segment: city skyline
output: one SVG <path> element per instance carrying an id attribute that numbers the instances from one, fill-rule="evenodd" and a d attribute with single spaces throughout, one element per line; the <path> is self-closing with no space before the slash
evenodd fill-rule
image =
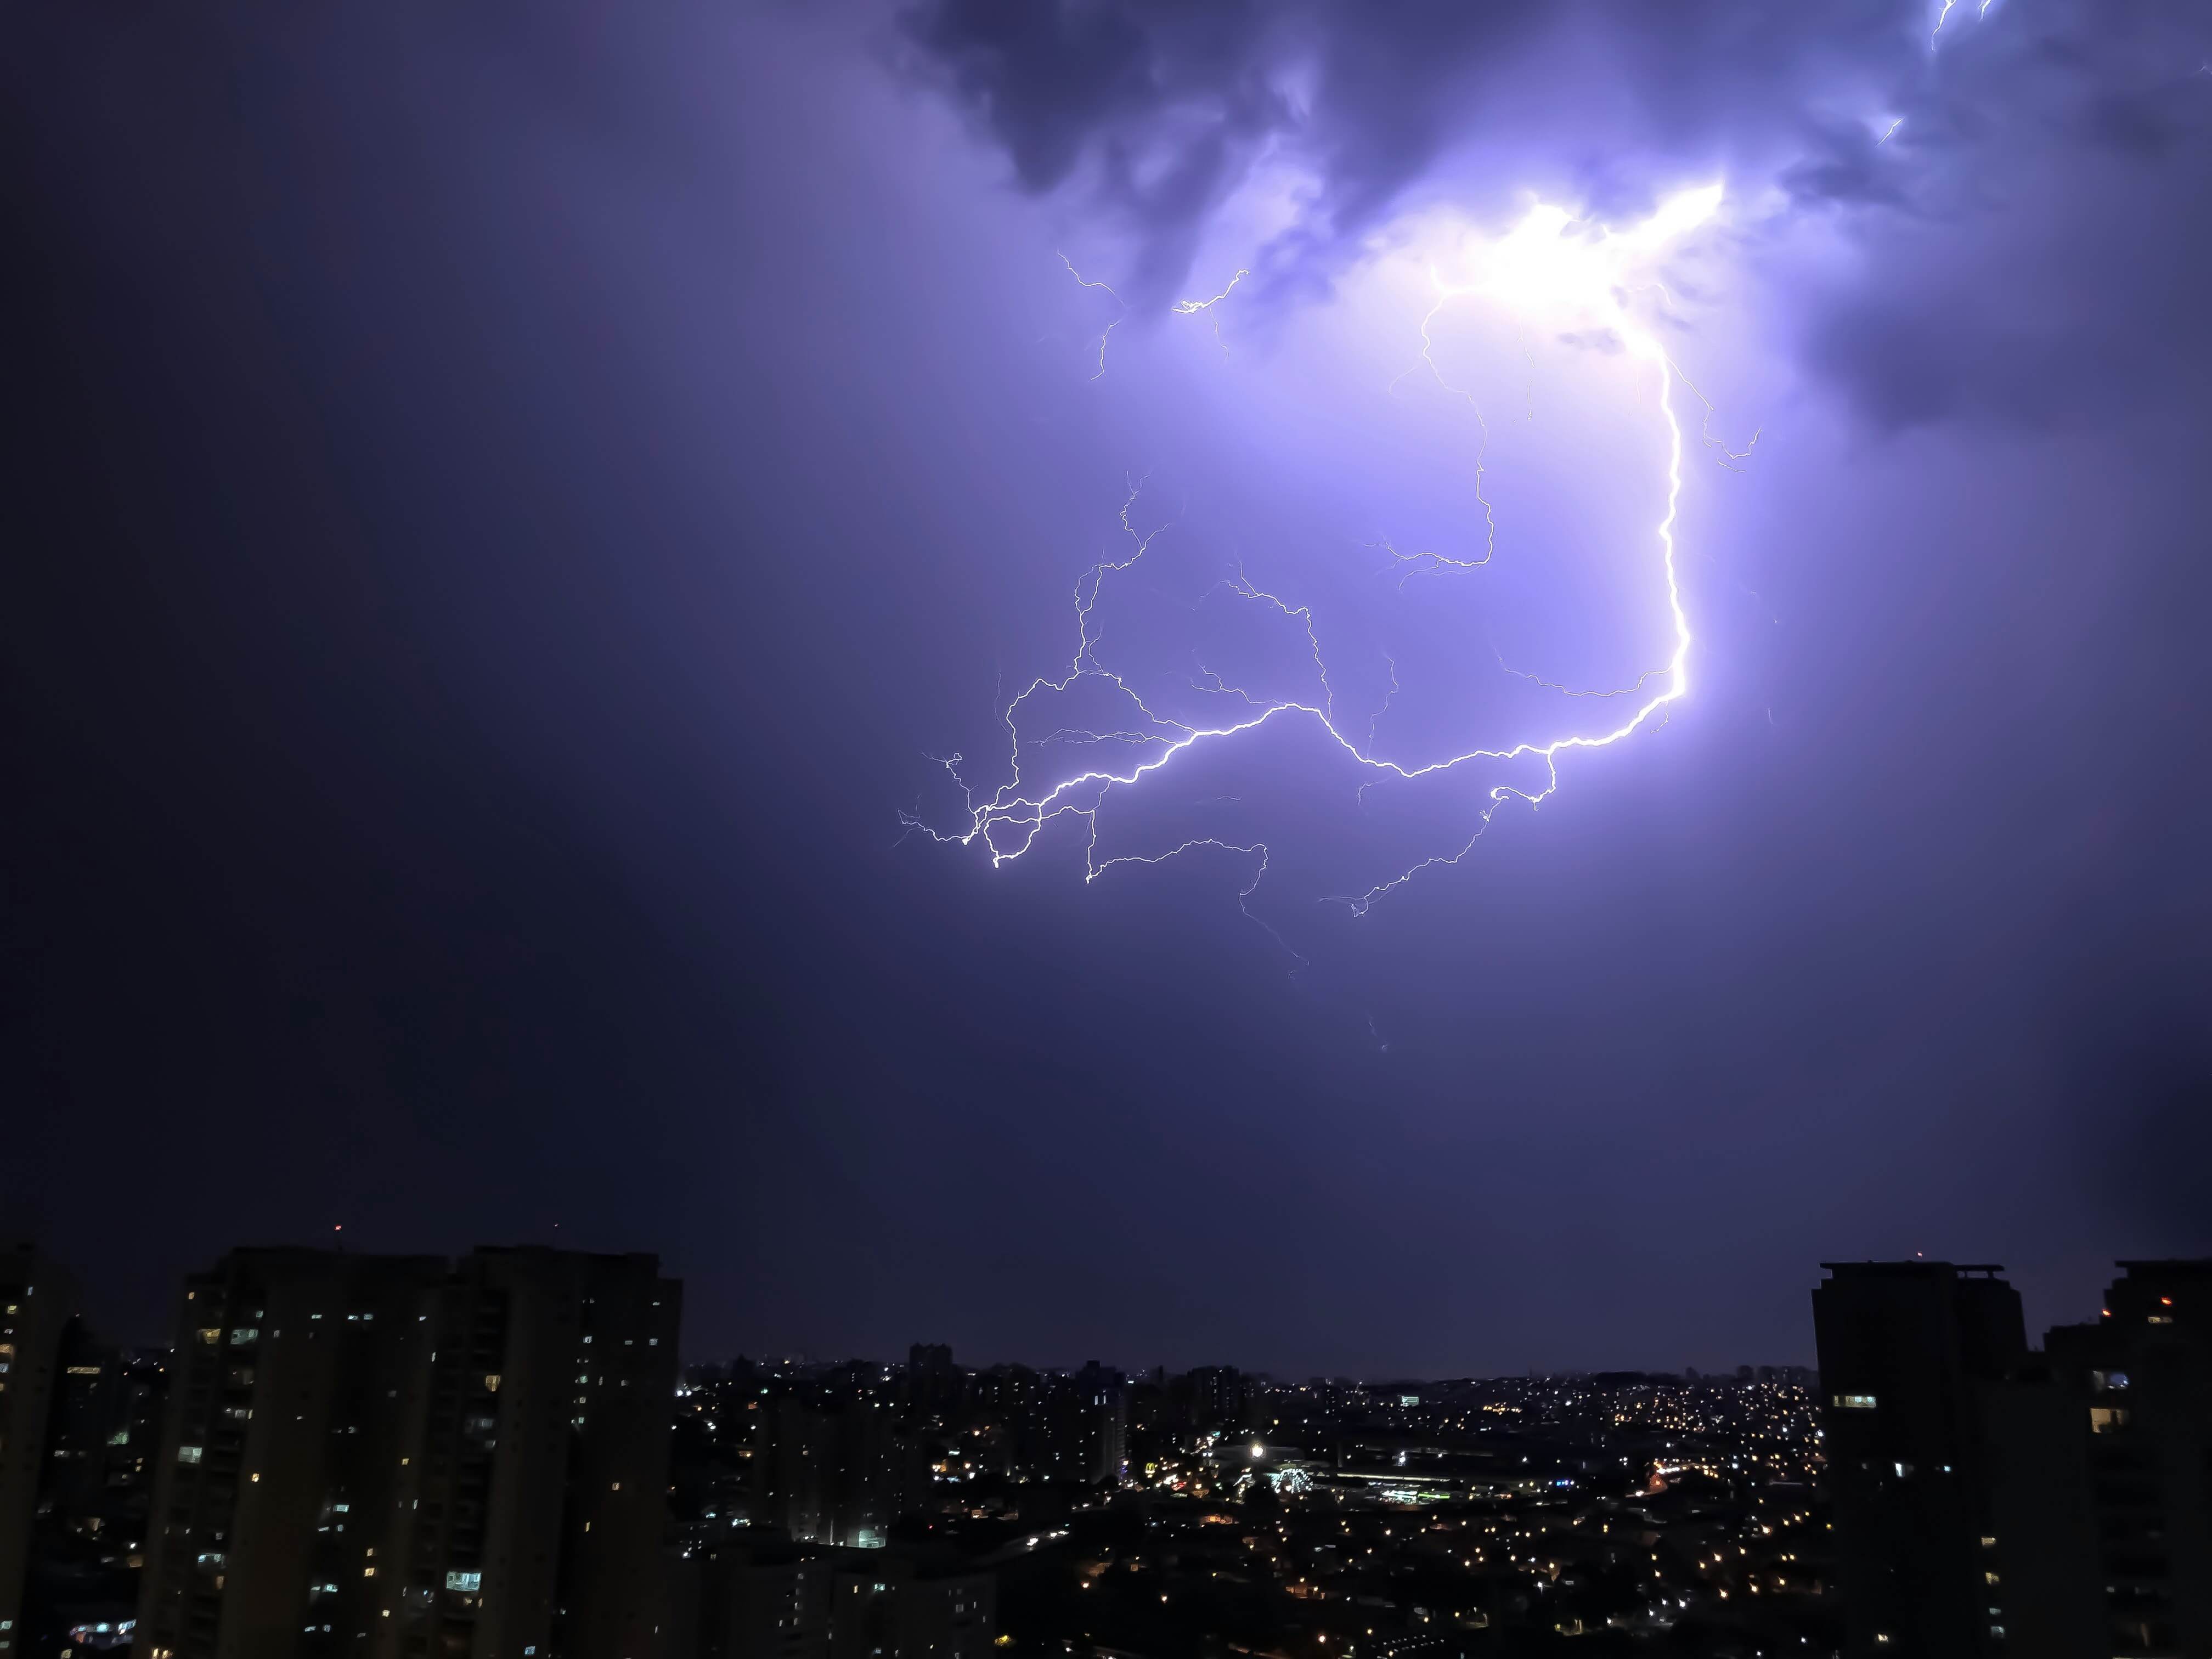
<path id="1" fill-rule="evenodd" d="M 483 1246 L 464 1257 L 245 1246 L 181 1277 L 173 1341 L 158 1351 L 119 1351 L 86 1322 L 69 1267 L 26 1246 L 0 1250 L 0 1655 L 39 1659 L 129 1650 L 134 1659 L 331 1654 L 583 1659 L 981 1659 L 987 1650 L 1191 1659 L 1229 1644 L 1295 1659 L 1462 1659 L 1598 1637 L 1621 1650 L 1758 1659 L 1775 1643 L 1841 1659 L 2081 1659 L 2101 1652 L 2179 1659 L 2212 1637 L 2212 1498 L 2200 1480 L 2212 1388 L 2212 1260 L 2122 1260 L 2094 1316 L 2029 1339 L 2018 1294 L 1993 1262 L 1826 1261 L 1807 1298 L 1820 1368 L 1743 1365 L 1723 1376 L 1616 1372 L 1434 1380 L 1270 1379 L 1227 1364 L 1145 1372 L 965 1365 L 945 1343 L 914 1342 L 902 1363 L 678 1364 L 684 1286 L 655 1257 Z"/>
<path id="2" fill-rule="evenodd" d="M 686 1367 L 714 1365 L 741 1358 L 757 1364 L 819 1368 L 855 1364 L 898 1365 L 913 1349 L 942 1343 L 969 1370 L 1010 1365 L 1073 1374 L 1089 1364 L 1112 1363 L 1128 1376 L 1142 1375 L 1163 1365 L 1179 1372 L 1224 1363 L 1254 1375 L 1297 1381 L 1322 1377 L 1380 1383 L 1399 1380 L 1440 1381 L 1462 1377 L 1568 1376 L 1636 1371 L 1727 1378 L 1743 1368 L 1802 1368 L 1811 1364 L 1812 1327 L 1805 1325 L 1791 1357 L 1711 1358 L 1705 1363 L 1642 1364 L 1626 1360 L 1547 1369 L 1536 1364 L 1505 1365 L 1489 1370 L 1448 1368 L 1423 1371 L 1387 1365 L 1358 1372 L 1273 1364 L 1198 1346 L 1188 1354 L 1084 1352 L 1080 1356 L 999 1351 L 982 1342 L 971 1346 L 939 1330 L 887 1338 L 873 1351 L 817 1348 L 771 1340 L 687 1338 L 678 1358 Z M 73 1294 L 94 1327 L 126 1350 L 159 1351 L 176 1326 L 179 1289 L 169 1282 L 164 1304 L 137 1326 L 125 1313 L 131 1300 L 99 1273 L 77 1273 L 72 1276 Z M 392 1250 L 337 1231 L 328 1237 L 281 1243 L 264 1240 L 235 1249 L 337 1253 L 374 1260 L 391 1255 Z M 507 1246 L 490 1246 L 471 1235 L 465 1243 L 437 1246 L 434 1252 L 459 1256 L 489 1248 L 583 1249 L 588 1247 L 552 1239 L 515 1241 Z M 13 1241 L 67 1262 L 70 1257 L 33 1237 Z M 679 1265 L 656 1253 L 680 1279 Z"/>

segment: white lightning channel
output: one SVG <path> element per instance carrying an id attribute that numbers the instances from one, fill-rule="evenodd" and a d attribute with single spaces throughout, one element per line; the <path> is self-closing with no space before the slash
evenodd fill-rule
<path id="1" fill-rule="evenodd" d="M 1057 257 L 1080 286 L 1105 292 L 1121 308 L 1121 312 L 1108 325 L 1098 338 L 1096 371 L 1091 378 L 1094 380 L 1103 377 L 1106 371 L 1106 356 L 1108 342 L 1113 331 L 1127 316 L 1128 307 L 1115 289 L 1103 282 L 1086 279 L 1062 252 Z"/>

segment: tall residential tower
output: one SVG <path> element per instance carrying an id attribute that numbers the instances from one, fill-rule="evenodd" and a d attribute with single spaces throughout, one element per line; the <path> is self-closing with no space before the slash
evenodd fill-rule
<path id="1" fill-rule="evenodd" d="M 460 1261 L 289 1249 L 240 1249 L 186 1283 L 135 1651 L 137 1659 L 266 1659 L 344 1655 L 366 1659 L 653 1659 L 662 1622 L 659 1571 L 681 1286 L 659 1276 L 655 1257 L 483 1249 Z"/>

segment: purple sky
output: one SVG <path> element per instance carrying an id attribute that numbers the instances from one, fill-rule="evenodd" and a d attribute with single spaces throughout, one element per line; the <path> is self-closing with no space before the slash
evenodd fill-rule
<path id="1" fill-rule="evenodd" d="M 688 1281 L 688 1349 L 884 1354 L 945 1339 L 964 1358 L 1431 1373 L 1808 1359 L 1819 1260 L 1912 1252 L 2008 1262 L 2039 1324 L 2086 1314 L 2115 1256 L 2212 1249 L 2212 897 L 2205 617 L 2212 605 L 2212 22 L 2166 0 L 2027 0 L 1919 3 L 925 4 L 915 9 L 586 8 L 556 4 L 9 9 L 6 749 L 5 1201 L 95 1279 L 111 1324 L 154 1334 L 177 1274 L 234 1242 L 327 1237 L 410 1250 L 530 1237 L 661 1251 Z M 1082 574 L 1157 527 L 1143 562 L 1099 583 L 1096 653 L 1173 720 L 1218 719 L 1232 682 L 1263 702 L 1324 698 L 1368 756 L 1402 761 L 1616 725 L 1615 706 L 1539 687 L 1613 690 L 1666 663 L 1664 429 L 1634 343 L 1540 295 L 1448 305 L 1420 357 L 1434 282 L 1472 285 L 1534 199 L 1567 209 L 1578 248 L 1714 181 L 1723 210 L 1639 268 L 1632 316 L 1712 401 L 1725 468 L 1690 397 L 1678 532 L 1690 691 L 1624 742 L 1569 757 L 1540 811 L 1509 799 L 1473 849 L 1357 915 L 1324 900 L 1463 845 L 1498 776 L 1383 787 L 1300 715 L 1176 759 L 1098 812 L 1098 857 L 1152 857 L 1192 837 L 1270 848 L 1270 871 L 1218 848 L 1084 879 L 1087 824 L 1062 817 L 1013 863 L 911 833 L 967 826 L 941 756 L 988 793 L 1006 780 L 1006 700 L 1072 665 Z M 1498 551 L 1485 567 L 1407 571 L 1378 547 L 1480 555 L 1474 410 L 1439 380 L 1476 392 Z M 1095 675 L 1037 704 L 1029 738 L 1127 715 Z"/>

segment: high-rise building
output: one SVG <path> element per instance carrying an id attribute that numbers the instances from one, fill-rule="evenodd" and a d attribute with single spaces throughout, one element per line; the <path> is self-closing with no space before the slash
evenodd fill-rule
<path id="1" fill-rule="evenodd" d="M 1995 1267 L 1919 1261 L 1822 1264 L 1831 1276 L 1813 1291 L 1829 1482 L 1835 1506 L 1838 1577 L 1853 1659 L 1960 1659 L 2009 1652 L 2002 1574 L 1995 1558 L 1989 1389 L 2018 1374 L 2027 1356 L 2020 1297 Z"/>
<path id="2" fill-rule="evenodd" d="M 36 1516 L 31 1530 L 29 1571 L 13 1650 L 28 1659 L 50 1659 L 64 1651 L 99 1654 L 129 1646 L 133 1636 L 167 1382 L 166 1355 L 121 1352 L 98 1341 L 79 1320 L 65 1337 L 51 1414 Z"/>
<path id="3" fill-rule="evenodd" d="M 659 1586 L 682 1287 L 660 1277 L 653 1255 L 593 1255 L 538 1249 L 480 1249 L 462 1261 L 443 1291 L 415 1501 L 420 1505 L 409 1548 L 407 1621 L 414 1626 L 398 1659 L 435 1653 L 487 1659 L 648 1659 L 665 1620 Z"/>
<path id="4" fill-rule="evenodd" d="M 2019 1659 L 2201 1659 L 2212 1642 L 2212 1261 L 2124 1261 L 2096 1323 L 2052 1328 L 2041 1352 L 2026 1348 L 2017 1296 L 1990 1269 L 1920 1261 L 1828 1265 L 1832 1278 L 1814 1291 L 1829 1481 L 1835 1504 L 1839 1581 L 1853 1656 L 2002 1654 Z"/>
<path id="5" fill-rule="evenodd" d="M 344 1654 L 388 1659 L 649 1659 L 657 1649 L 658 1582 L 681 1287 L 659 1277 L 655 1259 L 526 1249 L 481 1249 L 455 1267 L 441 1258 L 362 1256 L 316 1250 L 240 1249 L 186 1284 L 135 1650 L 139 1659 L 253 1659 Z"/>
<path id="6" fill-rule="evenodd" d="M 380 1257 L 303 1249 L 238 1249 L 185 1285 L 135 1650 L 142 1659 L 271 1659 L 279 1654 L 363 1652 L 386 1636 L 399 1538 L 432 1348 L 431 1308 L 447 1267 L 440 1257 Z"/>
<path id="7" fill-rule="evenodd" d="M 1127 1454 L 1128 1406 L 1127 1380 L 1123 1374 L 1091 1360 L 1074 1376 L 1079 1443 L 1086 1480 L 1119 1484 L 1127 1474 Z"/>
<path id="8" fill-rule="evenodd" d="M 915 1344 L 910 1346 L 905 1388 L 910 1409 L 917 1418 L 943 1419 L 953 1413 L 960 1403 L 962 1376 L 954 1365 L 951 1347 L 944 1344 Z"/>
<path id="9" fill-rule="evenodd" d="M 49 1437 L 63 1373 L 63 1354 L 77 1318 L 76 1287 L 71 1277 L 54 1261 L 27 1244 L 0 1249 L 0 1659 L 11 1659 L 19 1650 L 33 1530 L 42 1488 L 47 1479 Z"/>
<path id="10" fill-rule="evenodd" d="M 1246 1425 L 1249 1401 L 1246 1378 L 1235 1366 L 1194 1367 L 1184 1379 L 1188 1393 L 1190 1421 L 1200 1431 L 1216 1430 L 1231 1433 Z"/>
<path id="11" fill-rule="evenodd" d="M 2212 1653 L 2212 1261 L 2122 1261 L 2123 1277 L 2110 1285 L 2098 1322 L 2051 1329 L 2045 1347 L 2066 1433 L 2059 1449 L 2085 1502 L 2078 1506 L 2085 1570 L 2069 1576 L 2084 1587 L 2069 1610 L 2097 1619 L 2093 1651 L 2101 1656 L 2193 1656 Z"/>

